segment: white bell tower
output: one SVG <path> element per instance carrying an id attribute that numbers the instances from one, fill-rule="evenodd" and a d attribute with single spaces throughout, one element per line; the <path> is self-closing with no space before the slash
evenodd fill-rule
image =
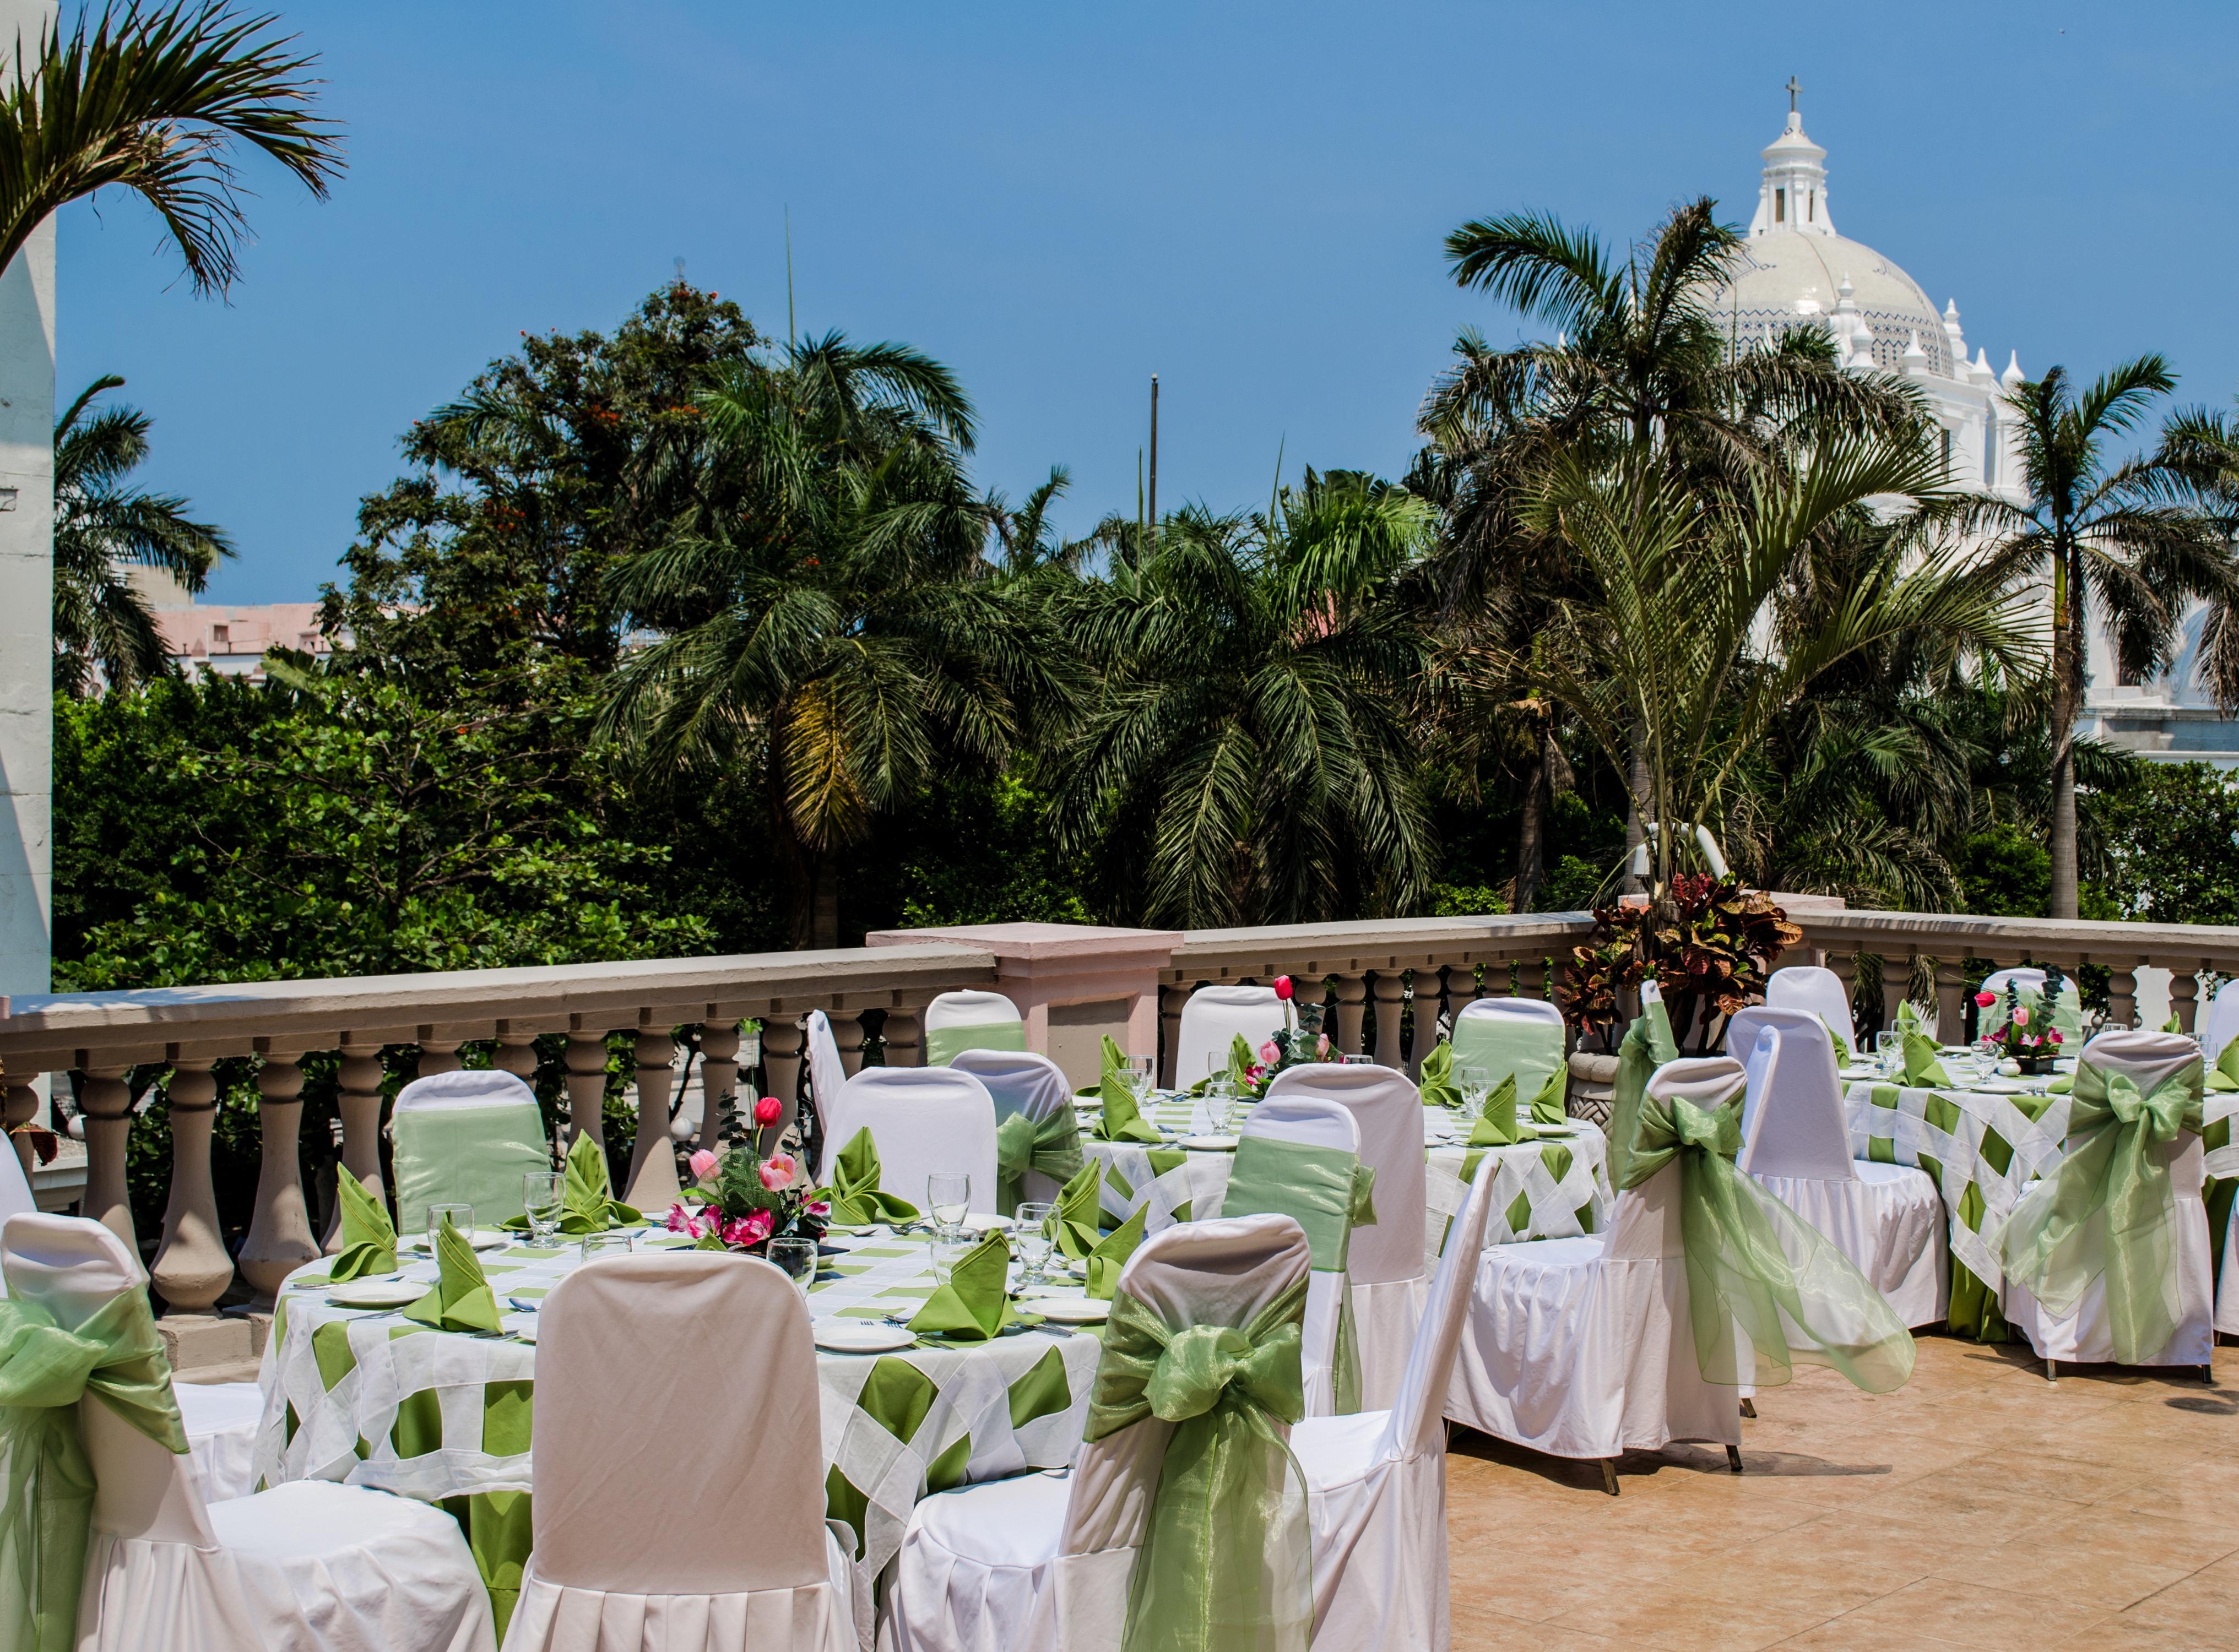
<path id="1" fill-rule="evenodd" d="M 1824 162 L 1827 152 L 1812 142 L 1804 131 L 1797 103 L 1801 84 L 1792 76 L 1787 86 L 1791 105 L 1782 136 L 1761 152 L 1764 163 L 1758 207 L 1749 230 L 1753 237 L 1784 230 L 1831 236 L 1836 233 L 1828 206 Z"/>

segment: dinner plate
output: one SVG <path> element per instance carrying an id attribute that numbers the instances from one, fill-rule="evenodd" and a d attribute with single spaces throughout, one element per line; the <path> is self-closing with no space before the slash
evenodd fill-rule
<path id="1" fill-rule="evenodd" d="M 329 1304 L 342 1307 L 387 1309 L 405 1306 L 424 1297 L 431 1287 L 428 1282 L 372 1280 L 349 1282 L 329 1290 L 325 1298 Z"/>
<path id="2" fill-rule="evenodd" d="M 1111 1302 L 1081 1297 L 1064 1297 L 1035 1298 L 1033 1311 L 1050 1322 L 1066 1324 L 1083 1324 L 1099 1323 L 1107 1318 L 1111 1309 Z"/>
<path id="3" fill-rule="evenodd" d="M 501 1329 L 504 1333 L 534 1344 L 537 1341 L 538 1322 L 534 1314 L 522 1314 L 508 1317 L 501 1322 Z"/>
<path id="4" fill-rule="evenodd" d="M 511 1243 L 516 1236 L 497 1229 L 477 1226 L 469 1237 L 472 1248 L 478 1251 L 499 1250 Z M 427 1236 L 423 1233 L 405 1241 L 404 1247 L 424 1253 L 430 1249 Z M 566 1243 L 573 1243 L 573 1239 L 562 1239 Z"/>
<path id="5" fill-rule="evenodd" d="M 1233 1151 L 1239 1144 L 1239 1139 L 1236 1136 L 1222 1133 L 1186 1136 L 1180 1138 L 1178 1144 L 1186 1150 L 1209 1151 Z"/>
<path id="6" fill-rule="evenodd" d="M 833 1319 L 816 1322 L 814 1327 L 814 1342 L 817 1347 L 830 1351 L 854 1353 L 874 1353 L 892 1351 L 914 1345 L 916 1335 L 904 1327 L 872 1321 Z"/>
<path id="7" fill-rule="evenodd" d="M 1007 1230 L 1015 1224 L 1013 1217 L 992 1212 L 981 1213 L 967 1213 L 961 1224 L 966 1231 L 975 1233 Z"/>
<path id="8" fill-rule="evenodd" d="M 2027 1085 L 2001 1078 L 1993 1078 L 1977 1081 L 1971 1087 L 1977 1091 L 1990 1093 L 2013 1095 L 2030 1093 Z"/>

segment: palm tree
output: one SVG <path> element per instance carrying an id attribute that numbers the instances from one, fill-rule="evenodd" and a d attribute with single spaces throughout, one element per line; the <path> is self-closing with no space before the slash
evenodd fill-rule
<path id="1" fill-rule="evenodd" d="M 181 4 L 150 13 L 130 3 L 79 20 L 69 36 L 43 25 L 34 48 L 17 38 L 14 81 L 0 97 L 0 272 L 9 267 L 38 227 L 63 206 L 112 185 L 140 195 L 157 213 L 196 291 L 224 293 L 237 272 L 236 242 L 245 225 L 229 150 L 236 141 L 265 153 L 322 199 L 343 165 L 337 133 L 311 113 L 313 57 L 291 54 L 292 37 L 274 38 L 271 17 L 239 19 L 223 3 Z"/>
<path id="2" fill-rule="evenodd" d="M 54 683 L 56 692 L 83 699 L 102 685 L 127 689 L 173 671 L 149 604 L 123 574 L 132 565 L 161 570 L 198 594 L 218 558 L 235 554 L 222 529 L 190 520 L 185 499 L 130 488 L 125 479 L 147 457 L 150 420 L 130 406 L 113 406 L 88 416 L 94 398 L 126 382 L 121 376 L 105 375 L 87 387 L 59 419 L 54 431 L 55 520 L 53 534 Z"/>
<path id="3" fill-rule="evenodd" d="M 2047 582 L 2051 637 L 2050 701 L 2052 788 L 2049 850 L 2052 864 L 2051 917 L 2074 919 L 2078 899 L 2075 733 L 2085 686 L 2087 624 L 2096 613 L 2111 632 L 2116 669 L 2124 681 L 2143 681 L 2170 667 L 2182 647 L 2186 607 L 2195 600 L 2209 604 L 2200 663 L 2209 687 L 2227 708 L 2239 702 L 2239 564 L 2202 499 L 2203 477 L 2184 423 L 2173 427 L 2160 452 L 2117 462 L 2109 449 L 2139 424 L 2153 401 L 2174 389 L 2176 380 L 2162 355 L 2150 354 L 2116 367 L 2079 394 L 2062 367 L 2009 392 L 2029 498 L 2021 507 L 1988 499 L 1977 505 L 1973 519 Z"/>
<path id="4" fill-rule="evenodd" d="M 612 591 L 628 618 L 662 634 L 616 672 L 601 726 L 622 737 L 650 772 L 685 782 L 711 767 L 747 762 L 760 769 L 773 835 L 790 883 L 796 945 L 838 945 L 837 855 L 867 835 L 874 818 L 901 804 L 952 764 L 995 766 L 1062 721 L 1075 700 L 1075 667 L 1056 640 L 1034 582 L 1002 579 L 981 554 L 993 522 L 987 502 L 972 494 L 962 462 L 972 444 L 972 408 L 947 368 L 901 345 L 855 346 L 838 334 L 788 344 L 774 364 L 756 360 L 728 370 L 699 399 L 708 437 L 691 456 L 701 508 L 684 518 L 667 544 L 618 561 Z"/>
<path id="5" fill-rule="evenodd" d="M 1101 674 L 1099 695 L 1064 755 L 1053 802 L 1062 842 L 1090 857 L 1106 909 L 1144 923 L 1186 926 L 1290 922 L 1407 907 L 1428 884 L 1432 853 L 1406 695 L 1424 661 L 1424 642 L 1398 584 L 1429 543 L 1435 520 L 1429 504 L 1399 487 L 1354 473 L 1308 474 L 1302 487 L 1281 490 L 1272 517 L 1217 516 L 1196 506 L 1167 514 L 1149 545 L 1127 534 L 1105 578 L 1085 581 L 1056 607 L 1063 633 Z"/>

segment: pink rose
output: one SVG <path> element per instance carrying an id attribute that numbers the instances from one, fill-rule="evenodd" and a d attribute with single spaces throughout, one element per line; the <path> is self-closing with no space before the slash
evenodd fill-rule
<path id="1" fill-rule="evenodd" d="M 1318 1056 L 1325 1058 L 1330 1052 L 1330 1039 L 1325 1032 L 1318 1036 L 1316 1052 Z"/>
<path id="2" fill-rule="evenodd" d="M 2030 1011 L 2026 1005 L 2016 1005 L 2012 1012 L 2013 1024 L 2016 1025 L 2026 1026 L 2030 1020 Z"/>
<path id="3" fill-rule="evenodd" d="M 1294 992 L 1294 984 L 1291 977 L 1285 975 L 1276 979 L 1272 985 L 1279 1000 L 1287 1002 L 1292 999 Z"/>
<path id="4" fill-rule="evenodd" d="M 1281 1060 L 1280 1048 L 1271 1039 L 1259 1045 L 1258 1053 L 1261 1065 L 1272 1066 Z"/>
<path id="5" fill-rule="evenodd" d="M 1987 991 L 1980 991 L 1975 996 L 1975 1002 L 1979 1008 L 1989 1008 L 1996 1002 L 1996 993 Z"/>
<path id="6" fill-rule="evenodd" d="M 794 1178 L 796 1166 L 794 1159 L 788 1155 L 781 1153 L 774 1155 L 760 1167 L 760 1178 L 766 1189 L 774 1191 L 788 1187 Z"/>
<path id="7" fill-rule="evenodd" d="M 712 1151 L 703 1149 L 695 1151 L 690 1155 L 688 1162 L 690 1171 L 695 1179 L 704 1179 L 714 1171 L 719 1162 L 718 1156 Z"/>
<path id="8" fill-rule="evenodd" d="M 747 1216 L 725 1224 L 721 1237 L 728 1244 L 741 1246 L 755 1244 L 768 1237 L 774 1226 L 774 1214 L 767 1210 L 758 1209 L 749 1212 Z"/>
<path id="9" fill-rule="evenodd" d="M 2052 1044 L 2057 1045 L 2063 1042 L 2063 1033 L 2058 1029 L 2054 1029 L 2047 1034 L 2047 1041 Z"/>
<path id="10" fill-rule="evenodd" d="M 778 1121 L 782 1111 L 781 1103 L 775 1097 L 763 1096 L 755 1105 L 754 1114 L 756 1125 L 767 1126 Z"/>

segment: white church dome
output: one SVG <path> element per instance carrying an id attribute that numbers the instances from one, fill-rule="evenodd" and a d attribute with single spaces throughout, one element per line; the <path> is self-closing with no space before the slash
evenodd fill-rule
<path id="1" fill-rule="evenodd" d="M 1870 355 L 1875 367 L 1893 373 L 1903 371 L 1908 344 L 1916 339 L 1931 373 L 1953 377 L 1951 350 L 1943 315 L 1904 269 L 1871 249 L 1836 233 L 1828 206 L 1824 150 L 1807 136 L 1793 108 L 1782 136 L 1763 151 L 1764 164 L 1759 203 L 1734 279 L 1717 301 L 1721 317 L 1735 336 L 1747 340 L 1778 336 L 1806 321 L 1824 328 L 1837 311 L 1857 313 L 1848 326 L 1855 337 L 1860 323 L 1870 332 Z"/>

